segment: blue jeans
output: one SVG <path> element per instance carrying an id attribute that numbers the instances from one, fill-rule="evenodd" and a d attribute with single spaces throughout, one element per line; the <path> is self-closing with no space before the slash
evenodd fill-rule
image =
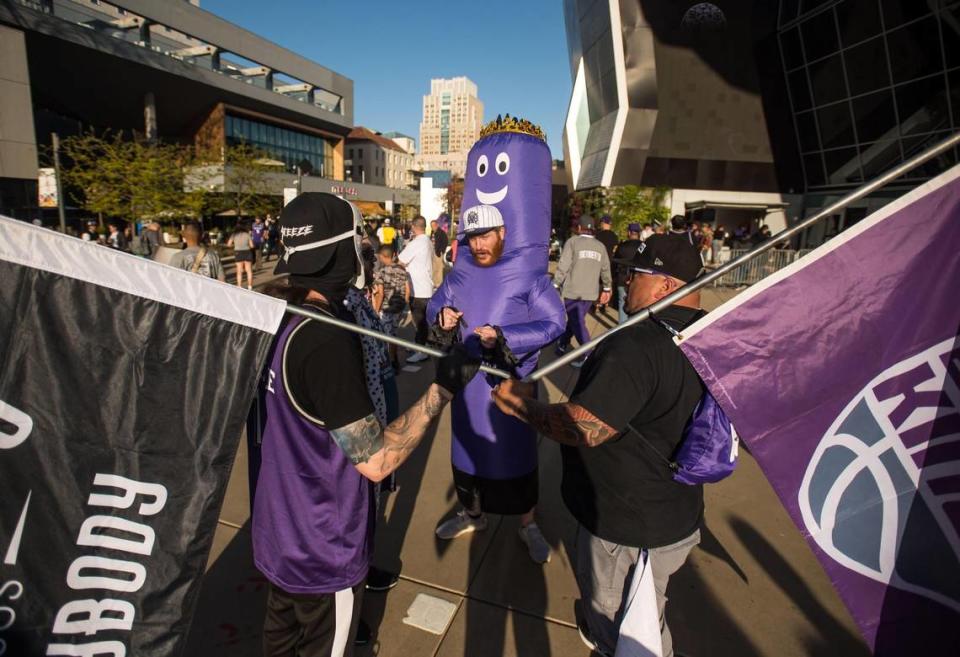
<path id="1" fill-rule="evenodd" d="M 625 311 L 625 307 L 627 290 L 626 286 L 617 286 L 619 303 L 618 305 L 619 313 L 619 323 L 623 323 L 629 318 Z"/>

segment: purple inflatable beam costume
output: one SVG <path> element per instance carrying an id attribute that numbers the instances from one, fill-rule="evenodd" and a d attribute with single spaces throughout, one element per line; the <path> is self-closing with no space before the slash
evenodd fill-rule
<path id="1" fill-rule="evenodd" d="M 506 224 L 502 257 L 490 267 L 477 266 L 462 235 L 456 263 L 428 305 L 428 318 L 435 319 L 442 308 L 451 305 L 463 312 L 465 345 L 479 356 L 480 343 L 473 329 L 487 324 L 500 327 L 509 347 L 521 362 L 517 372 L 522 378 L 536 369 L 540 349 L 561 335 L 565 327 L 565 309 L 547 274 L 551 208 L 551 154 L 537 127 L 508 118 L 501 123 L 499 119 L 486 127 L 468 157 L 462 205 L 464 209 L 480 204 L 497 206 Z M 490 400 L 491 390 L 499 380 L 489 376 L 478 376 L 452 402 L 452 460 L 459 498 L 467 508 L 478 506 L 491 513 L 520 514 L 529 511 L 536 502 L 537 478 L 536 433 L 525 423 L 501 413 Z"/>

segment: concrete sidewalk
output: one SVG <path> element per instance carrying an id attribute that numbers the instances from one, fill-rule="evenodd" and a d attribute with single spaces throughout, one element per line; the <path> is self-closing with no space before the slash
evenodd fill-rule
<path id="1" fill-rule="evenodd" d="M 435 539 L 434 527 L 457 510 L 450 471 L 449 409 L 398 474 L 399 490 L 386 501 L 378 524 L 376 565 L 402 573 L 399 585 L 387 593 L 366 593 L 363 615 L 376 634 L 372 645 L 358 650 L 357 655 L 448 657 L 538 656 L 586 657 L 590 651 L 581 643 L 574 625 L 573 604 L 578 596 L 569 557 L 576 525 L 559 499 L 560 457 L 557 444 L 541 438 L 541 463 L 539 523 L 554 551 L 552 560 L 543 566 L 532 563 L 517 535 L 519 523 L 516 517 L 493 517 L 487 531 L 446 542 Z M 870 654 L 824 573 L 750 455 L 743 452 L 736 475 L 723 482 L 706 487 L 707 511 L 702 543 L 670 583 L 668 615 L 678 652 L 696 657 L 793 656 L 856 657 Z M 245 448 L 241 440 L 186 652 L 187 656 L 260 656 L 260 635 L 265 606 L 266 582 L 251 563 Z M 452 619 L 438 635 L 402 622 L 419 594 L 452 603 Z M 430 384 L 433 368 L 430 362 L 400 375 L 401 408 L 406 408 Z M 564 368 L 544 382 L 540 393 L 552 401 L 564 400 L 576 381 L 577 370 Z M 733 293 L 711 288 L 704 292 L 704 306 L 711 309 Z M 590 318 L 594 334 L 616 320 Z M 552 360 L 552 351 L 546 350 L 543 361 Z"/>

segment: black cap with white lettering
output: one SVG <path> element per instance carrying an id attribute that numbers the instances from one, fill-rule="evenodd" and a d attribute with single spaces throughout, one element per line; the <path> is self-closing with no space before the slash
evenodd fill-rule
<path id="1" fill-rule="evenodd" d="M 688 283 L 698 277 L 703 268 L 703 263 L 699 252 L 690 242 L 686 235 L 664 235 L 651 235 L 638 249 L 633 258 L 614 260 L 618 264 L 623 265 L 634 271 L 645 273 L 664 274 Z"/>
<path id="2" fill-rule="evenodd" d="M 336 252 L 338 243 L 344 240 L 356 238 L 363 219 L 354 204 L 332 194 L 318 192 L 302 193 L 284 207 L 279 217 L 282 250 L 275 272 L 308 275 L 324 269 Z"/>

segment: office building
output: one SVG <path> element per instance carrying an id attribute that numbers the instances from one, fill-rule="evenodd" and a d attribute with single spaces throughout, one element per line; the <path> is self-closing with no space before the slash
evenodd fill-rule
<path id="1" fill-rule="evenodd" d="M 296 184 L 296 169 L 302 172 L 302 190 L 340 193 L 348 198 L 383 203 L 419 203 L 418 194 L 374 185 L 344 185 L 344 143 L 353 126 L 353 81 L 346 77 L 201 9 L 198 2 L 131 0 L 0 0 L 0 96 L 5 99 L 0 116 L 0 212 L 23 218 L 50 218 L 37 208 L 38 149 L 49 146 L 52 131 L 64 137 L 86 130 L 136 131 L 162 140 L 195 145 L 199 151 L 221 162 L 226 148 L 243 141 L 259 148 L 280 165 L 270 177 L 270 193 L 278 196 Z M 229 168 L 223 167 L 208 180 L 213 190 L 229 187 Z"/>
<path id="2" fill-rule="evenodd" d="M 826 206 L 850 190 L 955 130 L 955 88 L 960 86 L 960 10 L 956 3 L 901 0 L 782 0 L 760 3 L 747 0 L 666 3 L 655 0 L 564 0 L 573 89 L 563 138 L 571 189 L 628 184 L 670 187 L 672 212 L 731 226 L 766 223 L 775 231 Z M 816 245 L 957 160 L 951 152 L 887 189 L 861 201 L 804 236 L 801 246 Z"/>
<path id="3" fill-rule="evenodd" d="M 422 171 L 435 170 L 447 170 L 459 177 L 464 177 L 467 154 L 478 138 L 483 122 L 483 104 L 478 98 L 477 86 L 465 76 L 449 79 L 432 79 L 430 94 L 423 97 L 423 115 L 420 127 L 420 151 L 416 162 Z"/>

